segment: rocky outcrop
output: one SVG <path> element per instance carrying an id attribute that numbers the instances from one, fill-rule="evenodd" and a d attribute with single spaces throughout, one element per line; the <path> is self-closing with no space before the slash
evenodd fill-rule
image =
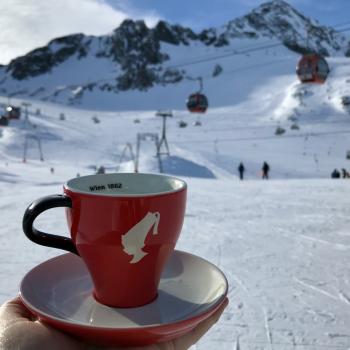
<path id="1" fill-rule="evenodd" d="M 53 67 L 57 66 L 71 57 L 76 54 L 79 59 L 86 56 L 88 52 L 88 41 L 84 40 L 85 36 L 82 34 L 76 34 L 63 37 L 52 40 L 47 46 L 36 49 L 30 52 L 26 55 L 13 60 L 9 64 L 6 68 L 6 71 L 10 73 L 12 77 L 18 80 L 26 79 L 50 72 Z"/>

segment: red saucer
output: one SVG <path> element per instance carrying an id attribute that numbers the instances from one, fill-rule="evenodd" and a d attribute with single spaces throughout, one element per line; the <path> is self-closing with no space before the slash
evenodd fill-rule
<path id="1" fill-rule="evenodd" d="M 215 312 L 223 302 L 227 293 L 228 284 L 224 274 L 214 265 L 203 259 L 191 254 L 179 251 L 175 251 L 166 266 L 161 279 L 157 299 L 145 306 L 134 308 L 111 308 L 97 302 L 91 295 L 92 283 L 90 276 L 82 260 L 74 254 L 65 254 L 49 260 L 37 266 L 26 274 L 22 281 L 20 288 L 21 296 L 24 304 L 43 321 L 59 329 L 83 340 L 101 345 L 142 346 L 170 340 L 179 337 L 192 329 Z"/>

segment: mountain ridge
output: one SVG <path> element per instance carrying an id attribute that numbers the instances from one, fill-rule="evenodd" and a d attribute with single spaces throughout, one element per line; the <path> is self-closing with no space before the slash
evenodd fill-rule
<path id="1" fill-rule="evenodd" d="M 244 16 L 232 20 L 220 27 L 204 29 L 198 33 L 189 28 L 161 21 L 151 29 L 141 20 L 134 21 L 130 19 L 125 20 L 109 34 L 101 36 L 88 36 L 81 33 L 69 35 L 51 40 L 46 46 L 35 49 L 23 56 L 12 60 L 8 65 L 0 67 L 0 93 L 10 96 L 27 96 L 55 101 L 56 97 L 68 95 L 62 99 L 72 104 L 78 103 L 86 91 L 97 91 L 116 93 L 133 90 L 146 91 L 156 86 L 164 86 L 181 82 L 188 74 L 182 67 L 170 68 L 165 66 L 172 58 L 163 46 L 171 47 L 172 51 L 177 48 L 186 47 L 193 49 L 197 46 L 224 51 L 240 40 L 248 40 L 257 43 L 262 39 L 272 40 L 277 45 L 285 46 L 290 50 L 301 54 L 312 51 L 326 56 L 335 55 L 350 55 L 349 43 L 346 38 L 329 27 L 319 25 L 299 12 L 283 0 L 273 0 L 260 5 Z M 81 77 L 61 84 L 59 75 L 56 80 L 54 76 L 69 60 L 74 61 L 75 71 L 73 75 L 80 71 Z M 84 70 L 90 61 L 94 61 L 89 66 L 97 73 L 86 80 Z M 50 88 L 46 86 L 43 80 L 50 80 Z"/>

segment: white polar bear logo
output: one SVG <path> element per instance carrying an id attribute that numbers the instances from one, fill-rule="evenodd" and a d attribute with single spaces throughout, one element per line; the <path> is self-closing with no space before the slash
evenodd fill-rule
<path id="1" fill-rule="evenodd" d="M 122 250 L 126 253 L 133 256 L 132 260 L 129 262 L 133 264 L 139 262 L 142 258 L 148 254 L 141 249 L 145 246 L 145 240 L 150 230 L 153 225 L 153 235 L 158 234 L 158 227 L 160 219 L 160 212 L 148 212 L 143 219 L 131 228 L 126 234 L 122 235 L 121 241 L 124 249 Z"/>

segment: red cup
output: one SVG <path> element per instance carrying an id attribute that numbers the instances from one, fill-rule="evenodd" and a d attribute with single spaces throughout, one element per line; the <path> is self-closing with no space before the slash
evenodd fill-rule
<path id="1" fill-rule="evenodd" d="M 91 275 L 94 286 L 94 296 L 100 303 L 115 307 L 137 307 L 151 302 L 157 295 L 157 289 L 163 268 L 174 249 L 182 227 L 185 211 L 187 186 L 185 182 L 174 177 L 150 174 L 119 173 L 86 176 L 69 180 L 64 186 L 64 195 L 51 195 L 37 200 L 28 207 L 23 218 L 23 229 L 28 238 L 36 243 L 69 251 L 79 255 L 84 261 Z M 35 218 L 44 211 L 56 207 L 67 207 L 66 214 L 71 238 L 58 236 L 38 231 L 33 225 Z"/>

